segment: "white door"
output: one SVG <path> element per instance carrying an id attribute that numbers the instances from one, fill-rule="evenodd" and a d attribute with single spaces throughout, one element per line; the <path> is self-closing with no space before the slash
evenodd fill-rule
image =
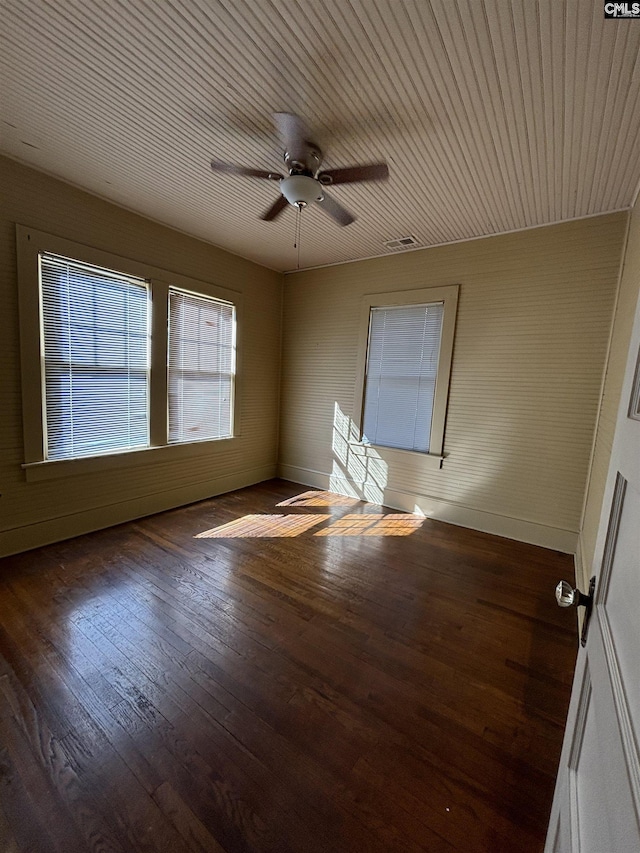
<path id="1" fill-rule="evenodd" d="M 640 853 L 640 367 L 640 302 L 630 347 L 600 523 L 593 569 L 596 580 L 594 604 L 584 648 L 579 651 L 560 766 L 544 853 Z"/>

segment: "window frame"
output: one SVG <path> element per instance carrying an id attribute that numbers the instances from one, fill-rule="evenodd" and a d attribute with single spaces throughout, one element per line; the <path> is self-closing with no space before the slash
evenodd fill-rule
<path id="1" fill-rule="evenodd" d="M 24 458 L 22 466 L 28 481 L 50 479 L 70 475 L 123 467 L 131 467 L 153 461 L 190 458 L 206 455 L 215 443 L 234 441 L 240 434 L 241 344 L 243 307 L 242 293 L 210 282 L 205 282 L 17 224 L 16 229 L 17 250 Z M 91 456 L 52 460 L 45 460 L 43 345 L 41 298 L 39 275 L 39 255 L 48 252 L 119 273 L 145 279 L 149 286 L 151 306 L 151 354 L 149 404 L 149 446 Z M 197 440 L 193 442 L 168 443 L 168 395 L 167 372 L 169 291 L 172 287 L 229 303 L 235 307 L 236 327 L 236 370 L 234 387 L 233 432 L 231 437 Z"/>
<path id="2" fill-rule="evenodd" d="M 147 279 L 132 276 L 103 267 L 82 263 L 74 259 L 48 252 L 39 254 L 39 288 L 41 335 L 43 344 L 41 378 L 43 405 L 43 449 L 46 461 L 58 461 L 76 458 L 83 458 L 149 447 L 150 336 L 151 304 L 150 284 Z M 100 324 L 96 325 L 95 300 L 101 298 L 109 281 L 143 291 L 144 311 L 144 323 L 137 328 L 128 322 L 122 331 L 144 334 L 144 365 L 137 368 L 144 381 L 144 405 L 139 408 L 144 418 L 144 441 L 101 449 L 92 446 L 91 452 L 71 453 L 61 447 L 60 424 L 56 429 L 56 421 L 67 419 L 75 425 L 81 422 L 84 427 L 90 419 L 78 418 L 74 403 L 76 396 L 71 390 L 73 379 L 80 380 L 83 370 L 95 371 L 98 364 L 105 366 L 105 358 L 113 352 L 102 350 L 90 365 L 87 361 L 91 347 L 80 351 L 67 341 L 65 332 L 71 327 L 76 335 L 80 326 L 84 326 L 88 333 L 88 339 L 95 344 L 96 334 L 100 334 Z M 72 278 L 80 274 L 84 283 L 95 274 L 100 281 L 99 290 L 93 290 L 92 310 L 77 313 L 66 295 L 60 291 L 60 282 L 70 273 Z M 56 381 L 49 376 L 56 373 L 65 386 L 64 376 L 69 378 L 68 392 L 55 393 Z M 126 373 L 129 383 L 135 371 L 116 366 L 111 363 L 110 372 Z M 60 318 L 61 311 L 66 312 L 68 307 L 67 326 Z M 91 444 L 95 445 L 100 435 L 93 433 Z M 67 432 L 63 430 L 69 443 L 76 444 Z M 81 394 L 78 403 L 87 402 L 87 397 Z M 58 434 L 58 439 L 51 441 L 51 436 Z M 67 353 L 66 357 L 60 355 L 61 350 Z M 75 290 L 74 300 L 79 293 Z M 98 427 L 103 426 L 98 419 Z"/>
<path id="3" fill-rule="evenodd" d="M 205 441 L 218 441 L 227 439 L 234 436 L 237 364 L 237 312 L 235 304 L 231 301 L 180 288 L 172 284 L 169 288 L 168 295 L 167 351 L 167 381 L 169 385 L 171 330 L 171 293 L 177 294 L 219 304 L 230 306 L 232 317 L 232 326 L 231 337 L 232 341 L 231 370 L 230 374 L 231 380 L 230 397 L 230 424 L 231 434 L 212 438 L 196 438 L 190 442 L 183 439 L 171 441 L 170 436 L 170 407 L 169 390 L 167 390 L 167 409 L 168 413 L 167 434 L 167 443 L 172 446 Z"/>
<path id="4" fill-rule="evenodd" d="M 364 294 L 361 302 L 360 325 L 353 413 L 352 418 L 357 439 L 353 445 L 364 449 L 372 448 L 390 458 L 396 455 L 400 458 L 408 454 L 426 460 L 435 460 L 439 468 L 444 457 L 444 443 L 446 416 L 452 363 L 459 291 L 459 285 L 442 286 L 401 291 Z M 443 303 L 443 316 L 439 357 L 435 388 L 431 429 L 430 448 L 428 453 L 416 450 L 392 448 L 363 441 L 363 429 L 367 360 L 368 356 L 372 309 L 426 304 Z"/>

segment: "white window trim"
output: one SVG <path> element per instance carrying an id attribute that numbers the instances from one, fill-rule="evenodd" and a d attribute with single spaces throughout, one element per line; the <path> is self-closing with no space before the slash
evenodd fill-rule
<path id="1" fill-rule="evenodd" d="M 28 482 L 146 464 L 152 460 L 163 461 L 183 459 L 206 455 L 212 444 L 236 439 L 240 433 L 242 293 L 208 282 L 201 281 L 17 224 L 16 228 L 19 304 L 21 372 L 25 474 Z M 150 388 L 150 447 L 88 457 L 58 460 L 44 460 L 43 344 L 38 257 L 45 251 L 118 272 L 146 279 L 150 286 L 152 310 L 151 332 L 152 338 Z M 170 286 L 233 303 L 236 313 L 236 366 L 232 438 L 199 440 L 191 443 L 167 443 L 168 414 L 167 369 L 168 293 Z"/>
<path id="2" fill-rule="evenodd" d="M 406 459 L 408 455 L 426 460 L 433 460 L 439 468 L 443 457 L 446 414 L 449 390 L 459 290 L 459 284 L 446 286 L 402 291 L 366 294 L 362 297 L 358 354 L 354 400 L 354 409 L 352 417 L 358 439 L 352 443 L 355 448 L 361 447 L 366 454 L 366 448 L 372 447 L 387 458 Z M 370 326 L 371 309 L 416 304 L 443 302 L 444 308 L 439 359 L 434 400 L 429 454 L 418 451 L 384 447 L 362 442 L 363 419 L 367 356 Z"/>

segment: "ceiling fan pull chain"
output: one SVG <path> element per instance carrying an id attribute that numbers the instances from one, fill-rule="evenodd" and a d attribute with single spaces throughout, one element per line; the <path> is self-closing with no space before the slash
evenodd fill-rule
<path id="1" fill-rule="evenodd" d="M 294 246 L 297 250 L 297 269 L 301 268 L 300 267 L 300 250 L 301 228 L 301 219 L 302 205 L 296 205 L 296 212 L 295 231 Z"/>

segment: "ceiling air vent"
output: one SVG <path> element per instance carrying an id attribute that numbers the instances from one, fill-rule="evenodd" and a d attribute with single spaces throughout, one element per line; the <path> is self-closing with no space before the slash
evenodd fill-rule
<path id="1" fill-rule="evenodd" d="M 393 250 L 401 250 L 411 248 L 419 245 L 417 240 L 412 236 L 407 236 L 390 240 L 383 243 L 385 248 Z"/>

